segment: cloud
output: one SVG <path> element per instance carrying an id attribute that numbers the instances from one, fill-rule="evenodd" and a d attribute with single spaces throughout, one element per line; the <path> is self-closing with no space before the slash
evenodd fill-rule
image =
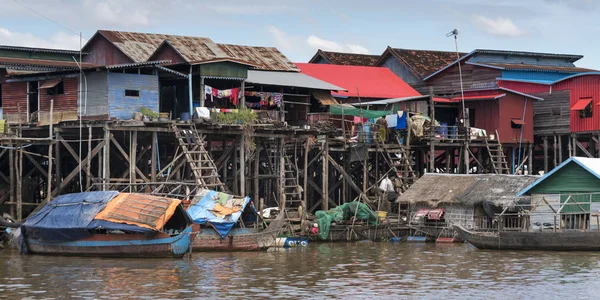
<path id="1" fill-rule="evenodd" d="M 257 3 L 249 4 L 238 3 L 228 4 L 219 4 L 209 5 L 209 8 L 216 12 L 220 14 L 241 15 L 270 15 L 278 13 L 288 12 L 293 10 L 294 8 L 286 3 L 286 5 L 282 5 L 280 1 L 279 3 L 263 4 L 255 4 Z"/>
<path id="2" fill-rule="evenodd" d="M 475 25 L 477 29 L 487 32 L 488 34 L 500 37 L 508 37 L 512 38 L 524 36 L 528 33 L 515 25 L 511 19 L 507 18 L 499 17 L 494 19 L 479 15 L 474 15 L 472 18 L 473 25 Z"/>
<path id="3" fill-rule="evenodd" d="M 314 35 L 312 35 L 307 38 L 306 42 L 309 46 L 315 50 L 319 49 L 328 51 L 341 52 L 345 52 L 365 54 L 369 53 L 368 49 L 360 45 L 354 44 L 341 44 L 337 42 L 320 38 Z"/>
<path id="4" fill-rule="evenodd" d="M 30 33 L 24 33 L 14 32 L 0 26 L 0 44 L 7 45 L 30 47 L 65 49 L 71 49 L 75 50 L 79 49 L 79 36 L 65 33 L 63 32 L 58 32 L 54 34 L 47 39 L 39 38 Z M 85 44 L 86 40 L 81 41 Z"/>
<path id="5" fill-rule="evenodd" d="M 149 11 L 139 8 L 143 5 L 136 5 L 130 1 L 119 1 L 109 0 L 101 1 L 87 0 L 83 2 L 83 10 L 93 12 L 92 16 L 97 23 L 112 26 L 116 25 L 121 26 L 135 26 L 137 25 L 146 26 L 150 24 L 150 20 Z"/>

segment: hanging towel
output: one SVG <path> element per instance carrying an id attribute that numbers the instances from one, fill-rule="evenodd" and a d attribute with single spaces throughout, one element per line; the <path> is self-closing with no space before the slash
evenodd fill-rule
<path id="1" fill-rule="evenodd" d="M 404 111 L 399 111 L 397 115 L 397 123 L 395 129 L 406 129 L 407 127 L 407 121 L 406 119 L 408 114 L 403 112 Z"/>
<path id="2" fill-rule="evenodd" d="M 239 88 L 233 88 L 232 90 L 231 88 L 231 92 L 230 101 L 235 105 L 239 104 L 238 103 L 239 95 Z"/>
<path id="3" fill-rule="evenodd" d="M 390 128 L 395 128 L 397 124 L 397 120 L 398 118 L 397 114 L 393 114 L 391 115 L 387 115 L 385 118 L 387 122 L 387 127 Z"/>

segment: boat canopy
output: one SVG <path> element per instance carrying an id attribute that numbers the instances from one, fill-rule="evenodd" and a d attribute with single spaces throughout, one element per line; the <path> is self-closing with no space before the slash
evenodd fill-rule
<path id="1" fill-rule="evenodd" d="M 225 193 L 202 189 L 196 194 L 187 210 L 193 221 L 198 224 L 204 224 L 212 226 L 219 234 L 223 238 L 225 238 L 237 222 L 245 208 L 250 201 L 250 197 L 236 197 Z"/>
<path id="2" fill-rule="evenodd" d="M 44 206 L 36 213 L 29 217 L 21 228 L 23 236 L 43 241 L 54 242 L 71 241 L 86 238 L 92 235 L 95 229 L 114 231 L 118 230 L 126 232 L 147 233 L 160 230 L 172 215 L 180 200 L 159 197 L 141 194 L 130 194 L 113 191 L 100 191 L 69 194 L 59 196 Z M 133 203 L 136 200 L 138 204 Z"/>

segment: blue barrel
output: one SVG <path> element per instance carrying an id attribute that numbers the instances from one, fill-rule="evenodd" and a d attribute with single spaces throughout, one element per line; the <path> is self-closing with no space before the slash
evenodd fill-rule
<path id="1" fill-rule="evenodd" d="M 441 122 L 439 127 L 438 132 L 439 133 L 441 137 L 446 138 L 448 137 L 448 124 L 446 123 Z"/>
<path id="2" fill-rule="evenodd" d="M 190 118 L 190 113 L 188 112 L 182 112 L 180 116 L 181 116 L 181 120 L 184 121 L 188 121 Z"/>

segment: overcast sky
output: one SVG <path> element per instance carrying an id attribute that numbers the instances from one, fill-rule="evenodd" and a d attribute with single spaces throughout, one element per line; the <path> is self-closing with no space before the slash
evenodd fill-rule
<path id="1" fill-rule="evenodd" d="M 79 48 L 79 32 L 89 39 L 97 29 L 104 29 L 163 33 L 209 37 L 215 42 L 277 47 L 294 62 L 307 62 L 318 49 L 349 52 L 381 54 L 388 45 L 399 48 L 441 50 L 454 50 L 454 41 L 444 35 L 456 27 L 459 31 L 459 51 L 468 52 L 477 48 L 577 54 L 585 55 L 578 66 L 600 69 L 600 53 L 596 47 L 600 28 L 600 1 L 592 0 L 406 0 L 372 0 L 366 1 L 344 0 L 243 0 L 237 1 L 221 0 L 34 0 L 0 0 L 0 44 L 75 49 Z"/>

